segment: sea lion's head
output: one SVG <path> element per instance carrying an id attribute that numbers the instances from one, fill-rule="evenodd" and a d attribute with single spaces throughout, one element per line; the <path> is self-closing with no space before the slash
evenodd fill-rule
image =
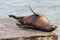
<path id="1" fill-rule="evenodd" d="M 42 31 L 48 32 L 52 32 L 52 31 L 56 30 L 57 26 L 53 24 L 49 25 L 51 24 L 47 25 L 42 27 L 40 27 Z"/>
<path id="2" fill-rule="evenodd" d="M 51 31 L 49 32 L 56 30 L 57 26 L 53 24 L 49 26 L 48 31 Z"/>
<path id="3" fill-rule="evenodd" d="M 49 21 L 47 17 L 39 13 L 37 14 L 35 14 L 35 20 L 33 25 L 36 27 L 34 28 L 36 28 L 43 31 L 50 32 L 54 31 L 57 27 L 57 26 L 53 24 Z"/>

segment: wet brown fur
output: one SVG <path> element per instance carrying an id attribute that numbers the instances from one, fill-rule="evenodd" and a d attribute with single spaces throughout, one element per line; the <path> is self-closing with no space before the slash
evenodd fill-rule
<path id="1" fill-rule="evenodd" d="M 32 26 L 36 29 L 48 32 L 50 32 L 54 31 L 57 27 L 57 26 L 53 24 L 49 21 L 47 17 L 39 13 L 36 13 L 29 7 L 34 14 L 34 15 L 29 16 L 17 17 L 13 15 L 8 15 L 11 17 L 13 17 L 19 21 L 17 22 L 19 22 L 24 25 L 27 25 Z"/>

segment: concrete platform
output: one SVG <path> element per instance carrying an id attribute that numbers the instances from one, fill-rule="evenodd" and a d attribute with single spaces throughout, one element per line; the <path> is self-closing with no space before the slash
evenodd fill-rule
<path id="1" fill-rule="evenodd" d="M 37 39 L 41 40 L 58 40 L 58 38 L 56 34 L 52 32 L 44 32 L 37 30 L 29 29 L 19 28 L 16 24 L 17 20 L 16 20 L 12 18 L 7 18 L 9 19 L 0 19 L 0 39 L 5 39 L 3 40 L 8 39 L 12 40 L 11 39 L 13 40 L 13 38 L 19 38 L 23 38 L 23 40 L 29 40 L 27 39 L 32 40 L 39 40 Z M 45 38 L 46 39 L 44 39 L 44 38 Z M 49 39 L 49 38 L 50 38 L 51 39 Z M 16 39 L 17 40 L 19 39 Z M 14 39 L 14 40 L 15 40 L 15 39 Z"/>

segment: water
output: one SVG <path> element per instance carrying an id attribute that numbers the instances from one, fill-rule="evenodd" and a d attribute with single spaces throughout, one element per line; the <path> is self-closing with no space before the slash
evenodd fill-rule
<path id="1" fill-rule="evenodd" d="M 50 21 L 58 26 L 57 30 L 53 31 L 58 35 L 58 40 L 60 39 L 60 30 L 59 32 L 60 26 L 59 28 L 60 24 L 60 17 L 59 19 L 60 15 L 60 0 L 0 0 L 0 18 L 8 18 L 8 15 L 11 14 L 18 16 L 23 16 L 30 15 L 34 14 L 30 11 L 29 6 L 37 13 L 41 13 L 48 17 L 48 18 Z"/>

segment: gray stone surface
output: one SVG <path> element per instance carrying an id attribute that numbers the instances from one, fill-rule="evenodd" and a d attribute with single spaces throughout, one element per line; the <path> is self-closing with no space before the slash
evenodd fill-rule
<path id="1" fill-rule="evenodd" d="M 9 19 L 0 19 L 0 39 L 4 39 L 15 38 L 24 37 L 37 36 L 47 36 L 56 35 L 54 33 L 50 32 L 44 32 L 37 30 L 29 29 L 19 28 L 16 24 L 17 20 L 16 20 L 12 18 L 7 18 Z"/>

